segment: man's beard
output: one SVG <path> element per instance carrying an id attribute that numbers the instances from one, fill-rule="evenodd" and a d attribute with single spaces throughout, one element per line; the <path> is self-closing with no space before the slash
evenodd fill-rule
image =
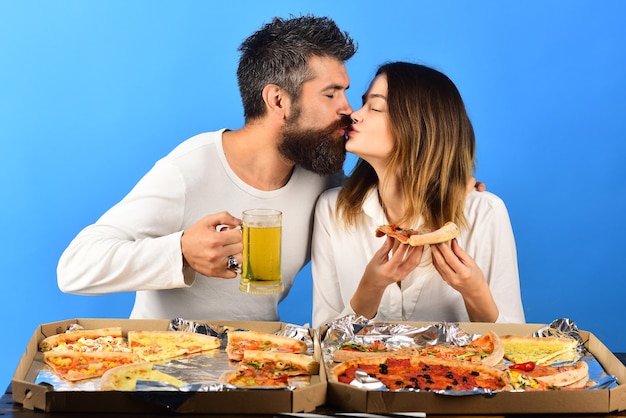
<path id="1" fill-rule="evenodd" d="M 325 128 L 319 129 L 303 129 L 299 127 L 297 122 L 299 118 L 300 112 L 295 112 L 287 121 L 282 133 L 282 140 L 279 146 L 279 150 L 282 155 L 299 166 L 320 175 L 328 175 L 336 173 L 342 170 L 346 155 L 345 146 L 345 136 L 337 133 L 339 129 L 346 128 L 352 123 L 349 116 L 345 115 L 339 120 Z"/>

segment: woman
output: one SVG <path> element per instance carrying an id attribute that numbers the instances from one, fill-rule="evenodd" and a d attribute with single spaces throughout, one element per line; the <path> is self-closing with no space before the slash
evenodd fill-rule
<path id="1" fill-rule="evenodd" d="M 436 321 L 525 322 L 520 292 L 515 243 L 506 207 L 501 199 L 491 193 L 472 191 L 475 150 L 475 140 L 472 126 L 457 88 L 447 76 L 431 68 L 413 63 L 395 62 L 381 66 L 363 98 L 363 107 L 352 114 L 353 124 L 347 135 L 346 150 L 361 157 L 343 189 L 333 189 L 322 194 L 316 208 L 312 252 L 313 296 L 313 326 L 317 327 L 338 317 L 355 313 L 380 321 Z M 376 238 L 375 229 L 382 224 L 396 224 L 403 228 L 435 230 L 448 221 L 453 221 L 462 228 L 460 235 L 449 243 L 422 247 L 411 247 L 388 237 Z"/>

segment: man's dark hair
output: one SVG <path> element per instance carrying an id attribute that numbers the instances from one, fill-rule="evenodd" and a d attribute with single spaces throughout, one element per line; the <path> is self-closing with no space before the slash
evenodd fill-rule
<path id="1" fill-rule="evenodd" d="M 311 78 L 307 64 L 310 56 L 329 57 L 345 62 L 355 54 L 357 46 L 347 32 L 342 32 L 332 19 L 307 15 L 288 19 L 275 18 L 245 40 L 238 49 L 241 53 L 237 74 L 239 87 L 244 109 L 244 116 L 246 120 L 257 118 L 264 114 L 265 106 L 262 97 L 262 89 L 269 84 L 274 84 L 285 90 L 294 102 L 299 98 L 302 83 Z"/>

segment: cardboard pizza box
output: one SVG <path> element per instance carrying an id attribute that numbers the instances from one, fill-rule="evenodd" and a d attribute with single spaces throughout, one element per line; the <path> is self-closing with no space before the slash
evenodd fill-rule
<path id="1" fill-rule="evenodd" d="M 342 410 L 375 413 L 422 411 L 428 414 L 521 414 L 552 413 L 605 413 L 626 410 L 626 368 L 620 360 L 590 332 L 580 331 L 586 346 L 599 362 L 608 374 L 617 376 L 619 386 L 611 389 L 589 390 L 572 390 L 525 392 L 502 392 L 487 396 L 480 395 L 450 396 L 426 392 L 406 392 L 372 391 L 345 384 L 334 382 L 328 382 L 327 404 Z M 546 326 L 539 324 L 507 324 L 459 323 L 460 328 L 470 333 L 484 334 L 491 329 L 499 335 L 531 335 L 537 330 Z M 432 323 L 405 322 L 410 325 L 424 326 Z M 321 342 L 327 328 L 323 327 L 320 331 Z"/>
<path id="2" fill-rule="evenodd" d="M 14 402 L 22 404 L 25 408 L 41 410 L 46 412 L 159 413 L 265 414 L 285 412 L 310 412 L 325 403 L 327 381 L 324 367 L 320 367 L 319 375 L 311 376 L 311 385 L 293 390 L 243 390 L 206 392 L 138 391 L 134 392 L 96 391 L 54 391 L 50 386 L 34 383 L 39 372 L 43 366 L 42 355 L 37 346 L 45 337 L 63 332 L 73 324 L 78 324 L 87 329 L 93 329 L 120 326 L 125 336 L 129 330 L 167 330 L 170 320 L 89 319 L 87 317 L 43 324 L 37 327 L 28 343 L 12 379 L 12 394 Z M 273 333 L 283 328 L 286 324 L 279 322 L 253 322 L 197 320 L 203 323 Z M 322 363 L 317 335 L 310 329 L 315 348 L 314 354 L 317 360 Z"/>

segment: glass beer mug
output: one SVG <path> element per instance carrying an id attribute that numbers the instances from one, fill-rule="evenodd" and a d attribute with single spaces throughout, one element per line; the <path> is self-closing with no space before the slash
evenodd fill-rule
<path id="1" fill-rule="evenodd" d="M 268 295 L 282 292 L 284 288 L 282 281 L 281 264 L 282 212 L 274 209 L 250 209 L 244 211 L 242 215 L 243 237 L 243 260 L 241 268 L 240 290 L 245 293 L 260 295 Z"/>

